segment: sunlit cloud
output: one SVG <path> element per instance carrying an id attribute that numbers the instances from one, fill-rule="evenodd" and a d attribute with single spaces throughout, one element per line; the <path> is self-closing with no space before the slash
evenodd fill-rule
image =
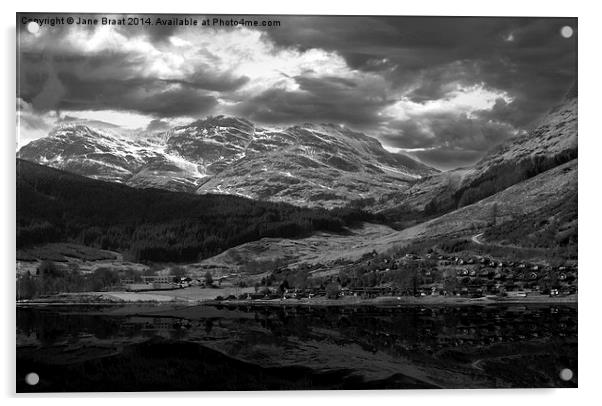
<path id="1" fill-rule="evenodd" d="M 382 111 L 384 117 L 395 120 L 407 120 L 418 116 L 430 114 L 442 114 L 451 113 L 459 115 L 464 114 L 470 116 L 476 111 L 489 110 L 495 106 L 496 100 L 501 99 L 506 103 L 510 103 L 514 100 L 507 92 L 499 90 L 485 88 L 483 84 L 479 84 L 468 87 L 464 87 L 458 86 L 446 94 L 443 98 L 436 100 L 429 100 L 423 103 L 412 101 L 407 97 L 403 97 L 398 101 Z"/>
<path id="2" fill-rule="evenodd" d="M 108 110 L 83 110 L 85 111 L 70 110 L 67 115 L 75 118 L 79 118 L 83 120 L 96 120 L 114 124 L 126 129 L 138 129 L 145 128 L 153 118 L 150 116 L 127 112 Z"/>

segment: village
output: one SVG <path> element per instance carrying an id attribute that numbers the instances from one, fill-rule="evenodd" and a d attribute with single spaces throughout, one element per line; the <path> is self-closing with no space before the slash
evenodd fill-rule
<path id="1" fill-rule="evenodd" d="M 305 264 L 295 267 L 280 267 L 253 275 L 246 275 L 232 270 L 211 268 L 202 273 L 198 271 L 194 274 L 175 277 L 170 275 L 141 276 L 142 281 L 120 280 L 121 289 L 131 292 L 183 289 L 216 289 L 215 300 L 278 300 L 323 298 L 333 300 L 345 298 L 371 299 L 384 297 L 445 298 L 457 297 L 462 298 L 500 297 L 515 298 L 540 297 L 563 297 L 577 294 L 577 264 L 554 266 L 528 262 L 505 261 L 485 256 L 448 255 L 433 253 L 422 254 L 406 253 L 401 256 L 371 252 L 352 262 L 338 261 L 332 264 Z M 232 287 L 225 294 L 221 293 L 223 287 Z M 202 296 L 210 298 L 210 292 Z"/>
<path id="2" fill-rule="evenodd" d="M 17 277 L 18 300 L 28 300 L 43 297 L 49 298 L 63 293 L 112 292 L 127 302 L 131 298 L 145 298 L 154 292 L 168 298 L 193 302 L 243 300 L 247 301 L 318 300 L 337 301 L 341 304 L 381 298 L 398 298 L 429 301 L 449 301 L 453 299 L 504 298 L 529 301 L 535 298 L 544 300 L 568 298 L 576 299 L 578 284 L 577 261 L 525 256 L 487 254 L 488 250 L 477 252 L 474 245 L 463 241 L 447 241 L 421 247 L 406 247 L 379 253 L 375 251 L 365 253 L 355 259 L 343 258 L 327 263 L 268 261 L 251 266 L 233 266 L 201 262 L 192 264 L 154 263 L 144 264 L 112 262 L 101 257 L 96 266 L 93 261 L 78 263 L 62 260 L 35 262 L 21 262 L 25 265 Z M 521 258 L 512 261 L 506 258 Z"/>

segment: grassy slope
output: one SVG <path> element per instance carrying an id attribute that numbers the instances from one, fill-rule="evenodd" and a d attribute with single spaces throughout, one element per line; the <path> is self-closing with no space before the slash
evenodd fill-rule
<path id="1" fill-rule="evenodd" d="M 303 263 L 312 264 L 320 263 L 325 264 L 339 259 L 354 260 L 366 253 L 381 247 L 373 242 L 398 232 L 387 226 L 365 223 L 361 227 L 350 229 L 349 232 L 340 234 L 320 232 L 309 237 L 298 239 L 287 239 L 267 238 L 237 246 L 198 264 L 191 264 L 191 269 L 207 266 L 222 267 L 254 273 L 262 269 L 261 265 L 265 263 L 266 266 L 283 265 L 295 266 Z M 250 262 L 257 265 L 257 271 L 248 266 Z"/>
<path id="2" fill-rule="evenodd" d="M 411 238 L 419 238 L 446 237 L 462 235 L 471 235 L 483 231 L 494 224 L 493 218 L 495 213 L 495 224 L 499 225 L 538 211 L 547 206 L 577 196 L 577 160 L 573 160 L 528 180 L 512 186 L 487 198 L 432 220 L 399 232 L 396 236 L 401 241 Z"/>
<path id="3" fill-rule="evenodd" d="M 577 160 L 573 160 L 521 183 L 512 186 L 490 197 L 434 219 L 400 231 L 395 231 L 387 227 L 367 224 L 361 229 L 356 229 L 348 235 L 340 235 L 319 233 L 311 237 L 297 240 L 277 239 L 263 239 L 259 241 L 238 246 L 203 262 L 206 265 L 227 266 L 237 268 L 250 260 L 271 261 L 277 259 L 284 259 L 286 263 L 292 265 L 303 262 L 314 263 L 326 263 L 341 259 L 353 260 L 370 251 L 384 252 L 393 248 L 403 246 L 418 240 L 464 237 L 469 237 L 489 229 L 493 229 L 493 212 L 496 214 L 495 227 L 500 227 L 505 224 L 513 224 L 527 216 L 542 217 L 546 212 L 548 217 L 564 215 L 567 222 L 557 224 L 559 230 L 571 225 L 577 213 L 567 215 L 567 202 L 577 198 Z M 525 223 L 517 232 L 527 234 L 525 229 L 532 229 L 533 223 Z"/>

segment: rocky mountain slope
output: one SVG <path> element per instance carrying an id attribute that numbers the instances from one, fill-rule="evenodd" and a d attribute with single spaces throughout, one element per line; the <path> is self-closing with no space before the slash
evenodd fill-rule
<path id="1" fill-rule="evenodd" d="M 126 184 L 136 184 L 142 187 L 154 187 L 177 191 L 186 191 L 194 188 L 203 174 L 198 173 L 196 165 L 189 164 L 177 156 L 168 155 L 157 141 L 138 138 L 127 138 L 109 129 L 93 128 L 87 125 L 75 123 L 56 128 L 48 136 L 32 142 L 21 148 L 17 154 L 19 158 L 96 179 Z"/>
<path id="2" fill-rule="evenodd" d="M 304 206 L 336 207 L 346 205 L 349 201 L 375 198 L 383 194 L 408 188 L 415 180 L 438 172 L 403 155 L 387 152 L 376 139 L 340 126 L 305 124 L 280 130 L 258 128 L 247 120 L 220 116 L 197 121 L 162 133 L 125 137 L 106 128 L 98 129 L 79 123 L 67 124 L 56 129 L 46 137 L 27 144 L 16 154 L 20 158 L 97 179 L 107 180 L 141 188 L 153 188 L 200 193 L 216 193 L 238 195 L 255 199 L 286 202 Z"/>
<path id="3" fill-rule="evenodd" d="M 406 190 L 388 195 L 384 195 L 380 202 L 380 208 L 385 210 L 402 204 L 405 210 L 423 212 L 428 215 L 442 214 L 478 201 L 548 170 L 577 158 L 578 133 L 577 128 L 577 95 L 575 91 L 569 93 L 565 99 L 542 118 L 534 130 L 510 140 L 492 151 L 471 168 L 461 168 L 424 178 Z"/>

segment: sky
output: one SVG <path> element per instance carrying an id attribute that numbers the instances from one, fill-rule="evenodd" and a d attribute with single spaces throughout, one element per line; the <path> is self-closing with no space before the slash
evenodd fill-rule
<path id="1" fill-rule="evenodd" d="M 351 16 L 254 16 L 259 20 L 279 20 L 280 26 L 267 28 L 122 26 L 42 25 L 37 33 L 30 33 L 18 20 L 17 106 L 19 145 L 44 136 L 59 123 L 79 119 L 110 123 L 129 129 L 160 131 L 200 118 L 219 114 L 243 117 L 265 127 L 280 127 L 307 122 L 340 124 L 375 137 L 391 152 L 404 153 L 441 170 L 471 165 L 497 145 L 534 127 L 545 112 L 559 102 L 577 79 L 577 20 L 573 18 L 498 18 Z"/>

